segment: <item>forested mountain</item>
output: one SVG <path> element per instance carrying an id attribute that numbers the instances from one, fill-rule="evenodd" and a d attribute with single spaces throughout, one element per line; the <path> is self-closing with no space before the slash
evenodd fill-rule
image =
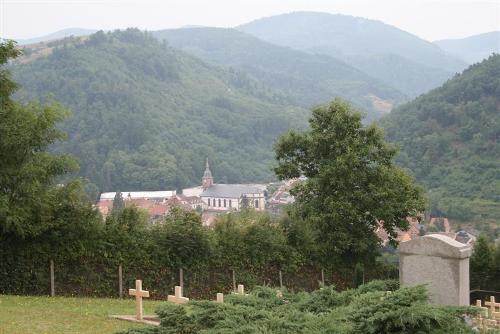
<path id="1" fill-rule="evenodd" d="M 442 51 L 439 47 L 416 36 L 381 22 L 357 17 L 310 12 L 297 12 L 260 19 L 236 28 L 271 43 L 319 54 L 325 54 L 342 60 L 364 71 L 368 74 L 379 79 L 411 96 L 415 96 L 441 84 L 447 78 L 451 77 L 455 72 L 460 71 L 466 66 L 464 62 Z"/>
<path id="2" fill-rule="evenodd" d="M 63 125 L 63 130 L 69 134 L 68 141 L 54 148 L 54 151 L 72 153 L 81 161 L 80 175 L 87 177 L 102 191 L 115 190 L 144 190 L 169 189 L 199 184 L 206 157 L 211 158 L 214 174 L 218 182 L 266 181 L 274 178 L 270 166 L 273 160 L 272 145 L 277 135 L 292 127 L 304 124 L 308 114 L 306 110 L 286 105 L 283 98 L 240 72 L 230 71 L 211 65 L 170 47 L 146 33 L 131 29 L 110 33 L 99 32 L 87 38 L 74 38 L 62 40 L 51 47 L 49 55 L 32 55 L 11 66 L 16 78 L 23 86 L 18 98 L 43 100 L 50 92 L 74 113 Z"/>
<path id="3" fill-rule="evenodd" d="M 421 96 L 413 101 L 397 108 L 381 121 L 386 131 L 387 139 L 400 146 L 399 163 L 411 169 L 419 181 L 425 185 L 429 192 L 431 209 L 434 213 L 467 220 L 476 219 L 480 221 L 499 219 L 500 213 L 500 147 L 498 141 L 500 137 L 500 55 L 495 55 L 482 62 L 472 66 L 446 83 L 441 87 Z"/>
<path id="4" fill-rule="evenodd" d="M 393 104 L 400 102 L 404 99 L 403 94 L 343 62 L 328 56 L 311 54 L 286 47 L 277 46 L 263 41 L 234 29 L 210 28 L 192 28 L 157 31 L 152 34 L 158 38 L 167 40 L 170 45 L 183 50 L 209 62 L 237 69 L 249 74 L 254 78 L 263 82 L 274 90 L 290 97 L 293 103 L 306 107 L 331 101 L 335 96 L 341 96 L 351 101 L 358 106 L 370 111 L 369 116 L 375 117 L 381 113 L 390 111 Z"/>
<path id="5" fill-rule="evenodd" d="M 46 42 L 73 36 L 77 37 L 82 36 L 86 36 L 94 33 L 98 30 L 93 29 L 75 28 L 69 28 L 58 31 L 42 36 L 37 37 L 28 39 L 18 40 L 18 43 L 22 45 L 37 43 L 42 42 Z"/>
<path id="6" fill-rule="evenodd" d="M 447 52 L 469 63 L 473 63 L 478 62 L 488 57 L 493 53 L 500 53 L 500 31 L 495 31 L 487 33 L 472 36 L 460 39 L 451 39 L 435 41 L 434 43 Z"/>

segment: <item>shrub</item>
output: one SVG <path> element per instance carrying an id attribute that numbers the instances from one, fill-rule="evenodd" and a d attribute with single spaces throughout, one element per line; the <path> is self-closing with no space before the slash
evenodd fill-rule
<path id="1" fill-rule="evenodd" d="M 448 307 L 428 304 L 427 292 L 423 286 L 398 289 L 397 281 L 376 281 L 354 289 L 338 292 L 334 286 L 326 286 L 312 293 L 303 293 L 294 294 L 286 292 L 278 298 L 276 290 L 266 287 L 257 287 L 248 296 L 228 295 L 224 304 L 207 301 L 195 301 L 181 306 L 168 304 L 159 308 L 157 312 L 161 319 L 161 327 L 121 332 L 125 334 L 152 334 L 175 333 L 217 334 L 234 333 L 241 334 L 260 333 L 264 334 L 315 333 L 325 334 L 408 333 L 474 333 L 464 320 L 464 315 L 471 315 L 475 313 L 474 309 L 466 307 Z"/>

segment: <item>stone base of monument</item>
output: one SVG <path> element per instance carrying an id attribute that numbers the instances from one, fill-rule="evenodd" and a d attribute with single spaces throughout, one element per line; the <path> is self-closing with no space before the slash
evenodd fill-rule
<path id="1" fill-rule="evenodd" d="M 135 315 L 112 315 L 109 317 L 116 319 L 145 324 L 149 325 L 158 326 L 160 325 L 160 320 L 158 317 L 154 316 L 144 316 L 142 320 L 138 320 Z"/>

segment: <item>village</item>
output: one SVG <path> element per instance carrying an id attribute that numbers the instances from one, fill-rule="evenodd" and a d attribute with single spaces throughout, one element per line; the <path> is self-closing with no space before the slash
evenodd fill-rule
<path id="1" fill-rule="evenodd" d="M 305 178 L 292 179 L 277 183 L 261 184 L 215 184 L 207 157 L 204 173 L 202 177 L 200 186 L 182 189 L 182 193 L 178 193 L 174 190 L 158 191 L 137 191 L 113 192 L 102 193 L 99 200 L 95 205 L 104 218 L 113 211 L 113 202 L 117 196 L 121 196 L 125 206 L 138 208 L 147 213 L 152 224 L 162 222 L 174 206 L 201 214 L 203 224 L 208 227 L 213 226 L 219 216 L 244 209 L 250 209 L 260 212 L 267 212 L 273 215 L 279 215 L 286 206 L 294 202 L 294 198 L 289 192 L 297 182 L 305 181 Z M 446 217 L 430 217 L 423 214 L 419 217 L 408 217 L 409 229 L 405 231 L 399 229 L 397 239 L 400 242 L 408 241 L 427 234 L 438 234 L 446 236 L 465 244 L 473 245 L 480 232 L 472 228 L 455 231 Z M 387 233 L 383 227 L 383 222 L 380 222 L 375 231 L 383 246 L 387 246 L 389 239 Z M 425 231 L 427 227 L 431 227 L 429 231 Z M 268 192 L 273 189 L 272 193 Z"/>
<path id="2" fill-rule="evenodd" d="M 204 174 L 201 179 L 201 185 L 184 189 L 179 194 L 175 190 L 159 191 L 128 191 L 120 193 L 126 206 L 134 206 L 147 212 L 152 223 L 161 222 L 169 212 L 172 207 L 179 207 L 186 210 L 192 210 L 201 214 L 203 225 L 212 226 L 218 215 L 239 211 L 245 208 L 250 208 L 259 212 L 267 211 L 277 213 L 284 205 L 293 203 L 294 199 L 290 194 L 290 190 L 296 182 L 300 182 L 301 179 L 293 179 L 278 183 L 262 184 L 221 184 L 215 183 L 207 157 Z M 111 213 L 117 192 L 108 192 L 101 194 L 96 206 L 104 218 Z M 273 193 L 269 194 L 269 189 L 276 189 Z"/>
<path id="3" fill-rule="evenodd" d="M 500 111 L 500 5 L 497 1 L 395 0 L 199 1 L 107 1 L 0 1 L 0 334 L 500 334 Z"/>

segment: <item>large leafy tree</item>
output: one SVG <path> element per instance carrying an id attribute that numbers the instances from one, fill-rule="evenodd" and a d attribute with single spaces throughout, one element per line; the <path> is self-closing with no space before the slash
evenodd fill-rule
<path id="1" fill-rule="evenodd" d="M 311 225 L 316 231 L 315 237 L 320 259 L 326 265 L 337 263 L 370 262 L 377 252 L 379 241 L 373 231 L 382 220 L 393 244 L 397 235 L 397 229 L 408 229 L 406 217 L 417 215 L 424 207 L 422 192 L 411 177 L 403 170 L 394 165 L 393 160 L 396 150 L 385 142 L 382 131 L 377 125 L 363 126 L 361 114 L 341 99 L 336 99 L 328 106 L 319 107 L 313 110 L 309 129 L 304 132 L 292 131 L 278 139 L 275 149 L 278 166 L 275 171 L 280 179 L 295 178 L 305 175 L 306 181 L 300 183 L 293 191 L 296 201 L 291 210 L 291 215 L 295 217 L 296 221 Z"/>
<path id="2" fill-rule="evenodd" d="M 6 67 L 9 60 L 17 57 L 19 53 L 14 42 L 8 41 L 0 44 L 0 188 L 0 232 L 22 237 L 35 236 L 40 234 L 47 230 L 53 222 L 53 207 L 50 201 L 55 186 L 54 182 L 57 177 L 75 169 L 77 165 L 76 161 L 67 156 L 58 156 L 47 152 L 48 146 L 65 136 L 56 127 L 56 123 L 62 120 L 68 113 L 56 102 L 51 102 L 45 105 L 40 105 L 33 103 L 25 104 L 13 100 L 12 95 L 17 87 Z"/>

